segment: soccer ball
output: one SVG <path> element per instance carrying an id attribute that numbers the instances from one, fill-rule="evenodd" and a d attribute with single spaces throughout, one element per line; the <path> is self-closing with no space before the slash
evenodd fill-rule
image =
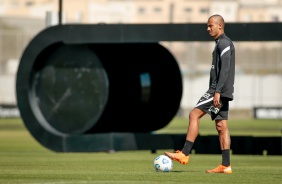
<path id="1" fill-rule="evenodd" d="M 172 169 L 173 165 L 172 160 L 168 157 L 164 155 L 159 155 L 159 156 L 155 158 L 154 163 L 154 167 L 155 171 L 169 172 Z"/>

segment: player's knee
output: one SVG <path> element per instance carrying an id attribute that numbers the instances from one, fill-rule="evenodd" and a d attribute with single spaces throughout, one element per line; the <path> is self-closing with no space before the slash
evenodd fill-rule
<path id="1" fill-rule="evenodd" d="M 190 120 L 195 118 L 195 112 L 194 114 L 192 110 L 189 114 L 189 118 Z"/>
<path id="2" fill-rule="evenodd" d="M 190 120 L 193 119 L 198 119 L 199 117 L 199 116 L 195 111 L 191 111 L 189 114 L 189 118 Z"/>
<path id="3" fill-rule="evenodd" d="M 218 133 L 222 132 L 224 128 L 223 127 L 221 124 L 216 124 L 216 129 L 218 132 Z"/>
<path id="4" fill-rule="evenodd" d="M 218 132 L 219 133 L 226 133 L 224 132 L 228 131 L 228 128 L 222 124 L 216 124 L 216 129 Z"/>
<path id="5" fill-rule="evenodd" d="M 216 129 L 219 133 L 223 132 L 228 131 L 227 121 L 225 120 L 216 120 Z"/>

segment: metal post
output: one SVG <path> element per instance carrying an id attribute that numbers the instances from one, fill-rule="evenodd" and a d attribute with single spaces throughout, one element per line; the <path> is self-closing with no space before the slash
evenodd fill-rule
<path id="1" fill-rule="evenodd" d="M 172 1 L 169 8 L 169 23 L 173 23 L 174 19 L 173 21 L 174 11 L 174 4 Z"/>
<path id="2" fill-rule="evenodd" d="M 58 22 L 60 26 L 62 23 L 62 0 L 59 0 L 59 10 L 58 15 L 59 19 Z"/>

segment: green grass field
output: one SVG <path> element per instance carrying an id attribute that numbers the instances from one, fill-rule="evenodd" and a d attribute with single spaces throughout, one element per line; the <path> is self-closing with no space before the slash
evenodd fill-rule
<path id="1" fill-rule="evenodd" d="M 228 121 L 229 130 L 231 135 L 258 136 L 281 136 L 282 134 L 282 121 L 280 120 L 268 120 L 248 119 L 232 119 Z M 188 120 L 183 118 L 175 118 L 172 122 L 162 129 L 157 131 L 157 133 L 182 133 L 186 134 L 188 125 Z M 203 117 L 200 123 L 200 127 L 199 134 L 202 135 L 216 135 L 217 133 L 215 127 L 214 121 L 210 121 L 210 117 L 206 116 L 204 117 Z"/>
<path id="2" fill-rule="evenodd" d="M 207 174 L 203 171 L 214 167 L 221 162 L 221 155 L 213 155 L 191 154 L 190 162 L 185 166 L 175 162 L 172 171 L 168 173 L 163 173 L 155 172 L 153 166 L 153 161 L 158 155 L 163 153 L 164 150 L 158 150 L 156 154 L 153 154 L 149 151 L 123 151 L 112 153 L 101 152 L 97 153 L 57 153 L 49 150 L 43 147 L 31 137 L 30 133 L 25 128 L 20 119 L 0 119 L 0 183 L 11 184 L 23 183 L 26 184 L 63 184 L 118 183 L 123 184 L 130 183 L 150 183 L 154 184 L 169 183 L 238 183 L 252 183 L 259 184 L 261 183 L 282 184 L 282 156 L 232 155 L 231 160 L 232 162 L 233 174 L 229 175 L 221 174 Z M 282 124 L 278 121 L 250 120 L 239 120 L 230 123 L 231 134 L 258 135 L 269 136 L 267 135 L 281 136 L 280 128 Z M 183 119 L 174 119 L 168 126 L 156 132 L 160 133 L 186 133 L 187 120 Z M 204 120 L 201 125 L 201 134 L 215 134 L 213 123 L 208 120 Z"/>

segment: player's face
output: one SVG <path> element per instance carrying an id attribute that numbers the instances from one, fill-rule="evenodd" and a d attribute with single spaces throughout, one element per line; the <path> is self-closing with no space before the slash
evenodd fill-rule
<path id="1" fill-rule="evenodd" d="M 220 26 L 216 21 L 214 18 L 210 18 L 208 21 L 207 26 L 207 30 L 210 36 L 214 38 L 215 40 L 220 34 Z"/>

